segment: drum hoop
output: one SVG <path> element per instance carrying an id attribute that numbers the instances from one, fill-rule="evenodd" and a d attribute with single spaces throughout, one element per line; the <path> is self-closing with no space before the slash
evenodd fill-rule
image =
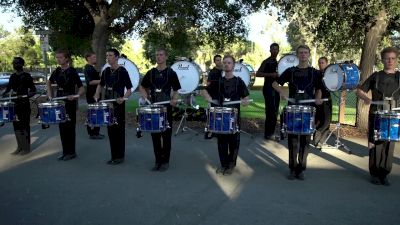
<path id="1" fill-rule="evenodd" d="M 16 104 L 13 102 L 0 102 L 0 106 L 13 106 Z"/>
<path id="2" fill-rule="evenodd" d="M 88 104 L 88 107 L 86 108 L 91 109 L 107 109 L 111 108 L 109 104 L 103 103 L 94 103 L 92 104 Z"/>
<path id="3" fill-rule="evenodd" d="M 39 103 L 39 108 L 42 108 L 47 107 L 52 108 L 60 106 L 65 106 L 65 103 L 60 101 L 55 101 L 57 102 L 51 102 Z"/>

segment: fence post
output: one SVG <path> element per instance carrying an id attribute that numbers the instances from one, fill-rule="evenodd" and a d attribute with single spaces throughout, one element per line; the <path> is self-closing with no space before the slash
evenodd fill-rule
<path id="1" fill-rule="evenodd" d="M 339 107 L 339 111 L 340 113 L 338 117 L 338 121 L 339 123 L 343 123 L 345 122 L 345 118 L 346 102 L 347 92 L 346 90 L 341 92 L 341 96 L 338 96 L 342 99 L 339 99 L 339 103 L 340 101 L 341 103 Z"/>

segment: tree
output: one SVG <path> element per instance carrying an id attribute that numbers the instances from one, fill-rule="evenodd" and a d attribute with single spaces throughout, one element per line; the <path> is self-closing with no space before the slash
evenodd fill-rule
<path id="1" fill-rule="evenodd" d="M 373 67 L 377 58 L 377 50 L 379 45 L 385 36 L 387 36 L 400 27 L 400 5 L 397 0 L 372 0 L 368 1 L 360 0 L 332 0 L 323 2 L 314 0 L 297 0 L 293 1 L 277 0 L 273 0 L 272 3 L 281 8 L 284 13 L 281 15 L 297 21 L 302 25 L 313 35 L 314 41 L 323 44 L 329 52 L 343 53 L 346 49 L 351 49 L 355 51 L 361 49 L 361 58 L 359 67 L 361 71 L 361 81 L 365 80 L 373 71 Z M 363 129 L 367 129 L 368 119 L 368 107 L 359 101 L 358 108 L 357 125 Z"/>
<path id="2" fill-rule="evenodd" d="M 213 41 L 220 47 L 234 35 L 245 33 L 246 29 L 242 25 L 241 16 L 249 13 L 255 8 L 259 8 L 264 1 L 258 0 L 225 1 L 221 0 L 212 1 L 204 0 L 139 0 L 130 1 L 122 0 L 58 0 L 52 1 L 30 0 L 0 0 L 2 6 L 17 5 L 16 9 L 27 25 L 39 29 L 48 28 L 55 32 L 50 40 L 70 43 L 69 47 L 79 52 L 83 50 L 75 48 L 86 48 L 86 40 L 90 40 L 91 48 L 97 53 L 100 62 L 104 62 L 107 43 L 113 36 L 121 39 L 132 31 L 136 31 L 141 34 L 153 24 L 163 24 L 169 20 L 178 18 L 186 21 L 204 33 L 210 34 L 214 37 Z"/>

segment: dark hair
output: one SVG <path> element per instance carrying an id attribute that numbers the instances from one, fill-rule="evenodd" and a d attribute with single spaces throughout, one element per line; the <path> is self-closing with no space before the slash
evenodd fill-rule
<path id="1" fill-rule="evenodd" d="M 236 60 L 235 59 L 232 55 L 225 55 L 223 58 L 223 59 L 230 58 L 233 60 L 233 64 L 235 64 Z"/>
<path id="2" fill-rule="evenodd" d="M 125 54 L 121 54 L 121 58 L 123 58 L 127 59 L 127 56 Z"/>
<path id="3" fill-rule="evenodd" d="M 222 56 L 218 54 L 213 57 L 213 62 L 215 62 L 216 58 L 219 58 L 217 57 L 222 58 Z"/>
<path id="4" fill-rule="evenodd" d="M 279 49 L 279 44 L 275 43 L 273 43 L 270 45 L 270 49 L 273 47 L 278 47 Z"/>
<path id="5" fill-rule="evenodd" d="M 321 57 L 317 60 L 319 61 L 320 60 L 324 60 L 327 64 L 328 62 L 328 61 L 327 57 L 323 56 L 324 57 Z"/>
<path id="6" fill-rule="evenodd" d="M 298 53 L 299 49 L 307 49 L 310 53 L 311 51 L 311 49 L 306 45 L 302 45 L 298 46 L 298 48 L 296 49 L 296 53 Z"/>
<path id="7" fill-rule="evenodd" d="M 88 51 L 90 52 L 86 52 L 85 55 L 85 59 L 88 60 L 88 58 L 92 56 L 93 55 L 94 55 L 96 54 L 92 51 Z"/>
<path id="8" fill-rule="evenodd" d="M 119 51 L 113 48 L 108 49 L 106 52 L 113 52 L 113 54 L 117 57 L 121 56 L 120 55 Z"/>
<path id="9" fill-rule="evenodd" d="M 25 64 L 25 60 L 21 57 L 14 57 L 13 60 L 13 64 L 15 62 L 23 65 L 22 66 L 26 65 Z"/>
<path id="10" fill-rule="evenodd" d="M 382 61 L 383 59 L 385 54 L 390 53 L 395 53 L 395 54 L 397 58 L 399 54 L 399 50 L 398 52 L 397 48 L 393 47 L 387 47 L 383 49 L 380 54 L 381 56 Z"/>
<path id="11" fill-rule="evenodd" d="M 67 60 L 71 65 L 72 62 L 71 54 L 68 50 L 64 49 L 58 49 L 56 52 L 56 54 L 62 54 Z"/>
<path id="12" fill-rule="evenodd" d="M 162 47 L 158 47 L 156 50 L 156 52 L 163 51 L 164 52 L 167 57 L 168 55 L 168 50 L 167 52 L 166 48 Z"/>

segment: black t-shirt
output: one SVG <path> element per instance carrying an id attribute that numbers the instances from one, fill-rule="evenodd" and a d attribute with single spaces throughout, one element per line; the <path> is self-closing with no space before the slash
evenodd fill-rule
<path id="1" fill-rule="evenodd" d="M 270 58 L 265 59 L 262 63 L 258 71 L 265 73 L 273 73 L 277 71 L 278 63 L 279 62 L 275 59 L 277 58 L 268 57 Z M 264 77 L 264 85 L 268 84 L 271 85 L 276 79 L 277 78 L 269 77 Z"/>
<path id="2" fill-rule="evenodd" d="M 99 72 L 97 71 L 93 65 L 87 64 L 86 64 L 83 71 L 85 76 L 86 86 L 87 84 L 86 96 L 92 98 L 94 95 L 96 91 L 97 85 L 90 85 L 89 83 L 94 80 L 100 80 Z"/>
<path id="3" fill-rule="evenodd" d="M 206 89 L 208 93 L 213 92 L 217 94 L 215 100 L 217 100 L 221 103 L 225 101 L 237 101 L 249 95 L 249 92 L 246 85 L 243 80 L 239 77 L 234 77 L 230 79 L 226 79 L 224 76 L 221 80 L 221 82 L 214 82 L 209 85 Z M 240 108 L 240 104 L 234 104 L 236 105 L 231 105 L 228 107 L 235 107 L 239 109 Z"/>
<path id="4" fill-rule="evenodd" d="M 33 79 L 29 73 L 24 72 L 20 74 L 19 75 L 15 73 L 14 73 L 10 76 L 8 85 L 7 86 L 6 90 L 3 94 L 3 97 L 7 97 L 7 95 L 12 89 L 13 93 L 13 94 L 20 95 L 26 95 L 30 97 L 34 95 L 36 91 L 36 88 L 33 82 Z M 13 101 L 15 102 L 20 102 L 24 101 L 27 102 L 29 98 L 26 98 L 22 99 L 17 99 Z"/>
<path id="5" fill-rule="evenodd" d="M 128 71 L 124 68 L 125 67 L 120 66 L 115 70 L 111 70 L 111 67 L 107 67 L 102 73 L 100 81 L 100 85 L 104 87 L 105 85 L 105 98 L 108 99 L 113 99 L 121 97 L 123 97 L 125 93 L 125 87 L 127 90 L 132 88 L 133 86 L 130 79 Z"/>
<path id="6" fill-rule="evenodd" d="M 322 98 L 326 98 L 330 99 L 331 97 L 330 91 L 326 88 L 323 82 L 323 80 L 325 69 L 324 71 L 320 71 L 319 77 L 320 81 L 319 81 L 321 85 L 321 88 Z"/>
<path id="7" fill-rule="evenodd" d="M 150 89 L 150 98 L 151 102 L 158 102 L 171 100 L 171 89 L 174 91 L 178 91 L 181 87 L 178 77 L 175 71 L 172 68 L 168 67 L 160 72 L 157 68 L 153 68 L 147 72 L 142 81 L 141 84 L 142 87 Z"/>
<path id="8" fill-rule="evenodd" d="M 400 71 L 393 74 L 388 74 L 383 71 L 378 71 L 380 72 L 375 72 L 365 80 L 363 84 L 358 87 L 365 92 L 367 92 L 371 90 L 372 94 L 372 101 L 382 101 L 386 97 L 393 97 L 397 104 L 393 107 L 397 107 L 399 105 L 398 102 L 400 100 L 399 96 L 400 92 L 399 87 L 400 89 Z M 379 106 L 372 104 L 370 107 L 370 114 L 378 110 L 378 108 L 383 109 Z"/>
<path id="9" fill-rule="evenodd" d="M 311 99 L 315 99 L 315 92 L 321 89 L 321 81 L 320 76 L 321 76 L 319 71 L 311 67 L 305 68 L 292 67 L 285 70 L 277 80 L 280 85 L 284 85 L 285 83 L 289 83 L 289 98 L 293 98 L 297 100 Z M 287 104 L 291 104 L 290 102 Z"/>
<path id="10" fill-rule="evenodd" d="M 74 88 L 78 87 L 78 88 L 82 87 L 82 83 L 78 74 L 75 68 L 70 67 L 63 71 L 60 67 L 56 67 L 58 68 L 50 75 L 49 81 L 53 84 L 57 84 L 56 98 L 57 97 L 61 97 L 71 95 L 75 95 L 76 93 L 76 89 Z"/>
<path id="11" fill-rule="evenodd" d="M 211 70 L 210 70 L 207 81 L 211 83 L 210 84 L 215 82 L 218 83 L 222 77 L 222 70 L 219 69 L 215 67 Z M 214 98 L 217 99 L 218 97 L 218 93 L 216 93 L 212 90 L 210 90 L 209 94 L 214 100 Z"/>

